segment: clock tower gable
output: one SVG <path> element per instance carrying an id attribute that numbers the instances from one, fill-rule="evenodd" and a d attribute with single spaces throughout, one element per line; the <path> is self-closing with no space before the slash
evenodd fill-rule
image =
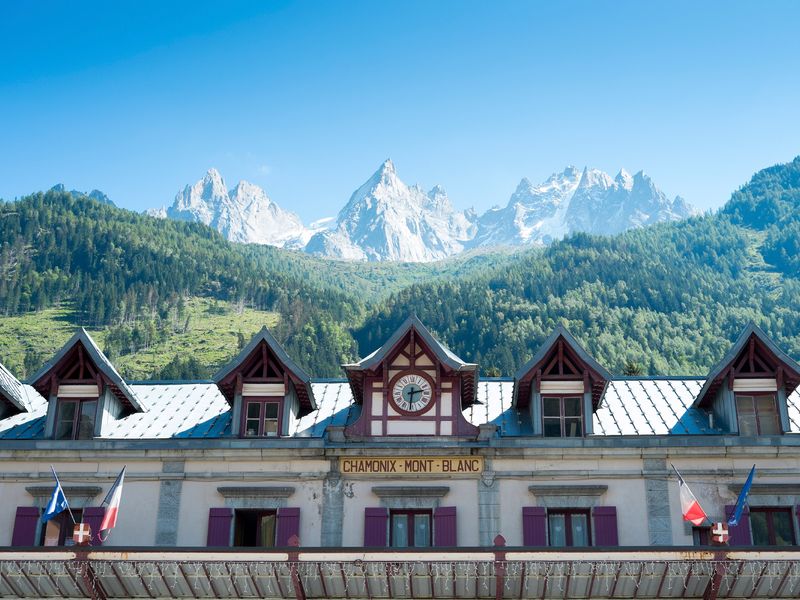
<path id="1" fill-rule="evenodd" d="M 462 410 L 474 402 L 475 385 L 477 380 L 477 365 L 464 362 L 443 346 L 416 317 L 410 317 L 391 337 L 384 345 L 360 362 L 344 366 L 356 402 L 362 406 L 360 417 L 344 431 L 348 438 L 367 438 L 409 436 L 449 436 L 476 437 L 478 430 L 463 417 Z"/>

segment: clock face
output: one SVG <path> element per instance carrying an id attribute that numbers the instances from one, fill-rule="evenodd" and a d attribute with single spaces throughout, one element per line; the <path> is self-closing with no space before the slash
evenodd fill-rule
<path id="1" fill-rule="evenodd" d="M 396 407 L 402 411 L 410 413 L 420 413 L 430 406 L 433 397 L 431 384 L 428 379 L 420 375 L 411 373 L 403 376 L 396 380 L 392 389 L 392 400 Z"/>

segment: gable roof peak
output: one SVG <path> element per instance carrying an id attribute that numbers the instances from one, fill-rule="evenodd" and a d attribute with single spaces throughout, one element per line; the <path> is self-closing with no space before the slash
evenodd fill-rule
<path id="1" fill-rule="evenodd" d="M 754 337 L 763 344 L 767 351 L 773 355 L 785 370 L 784 381 L 787 386 L 787 396 L 800 384 L 800 365 L 777 346 L 764 330 L 753 321 L 749 321 L 736 339 L 727 353 L 710 371 L 703 386 L 692 405 L 696 407 L 706 404 L 705 400 L 716 388 L 724 377 L 727 371 L 744 349 L 750 339 Z"/>
<path id="2" fill-rule="evenodd" d="M 31 385 L 41 392 L 39 388 L 43 386 L 43 381 L 59 363 L 77 344 L 81 345 L 97 368 L 114 388 L 114 394 L 128 402 L 136 411 L 142 412 L 147 409 L 138 398 L 133 390 L 127 384 L 111 362 L 102 351 L 84 327 L 79 327 L 71 337 L 53 357 L 43 365 L 37 373 L 30 379 Z"/>
<path id="3" fill-rule="evenodd" d="M 357 362 L 343 365 L 346 371 L 371 369 L 382 362 L 395 347 L 412 329 L 417 332 L 426 344 L 441 362 L 456 371 L 477 370 L 478 365 L 474 363 L 468 363 L 464 361 L 437 339 L 432 334 L 415 313 L 411 313 L 395 331 L 385 343 L 364 358 Z"/>
<path id="4" fill-rule="evenodd" d="M 578 356 L 582 360 L 601 377 L 608 382 L 613 376 L 592 356 L 588 353 L 582 345 L 564 325 L 560 323 L 555 326 L 550 334 L 545 340 L 531 359 L 518 370 L 515 376 L 516 381 L 523 378 L 538 363 L 545 358 L 560 337 L 564 338 L 568 345 Z"/>
<path id="5" fill-rule="evenodd" d="M 363 380 L 365 373 L 383 363 L 410 331 L 414 330 L 439 361 L 454 372 L 464 374 L 461 378 L 461 389 L 462 406 L 472 405 L 476 400 L 476 389 L 478 365 L 474 363 L 467 363 L 436 339 L 413 311 L 394 332 L 387 341 L 378 348 L 358 362 L 342 365 L 348 378 L 356 402 L 360 403 L 363 393 Z"/>
<path id="6" fill-rule="evenodd" d="M 265 343 L 287 370 L 291 372 L 300 382 L 305 390 L 308 401 L 308 410 L 315 410 L 317 407 L 308 373 L 288 355 L 282 346 L 272 334 L 265 323 L 260 330 L 252 337 L 250 341 L 238 354 L 222 367 L 218 371 L 212 378 L 213 382 L 219 386 L 232 373 L 246 361 L 261 343 Z"/>
<path id="7" fill-rule="evenodd" d="M 563 324 L 559 323 L 554 327 L 552 331 L 530 360 L 525 363 L 517 372 L 514 378 L 515 382 L 512 397 L 512 405 L 522 407 L 526 406 L 529 400 L 533 370 L 542 363 L 549 355 L 560 338 L 564 340 L 570 349 L 590 373 L 593 383 L 591 391 L 593 406 L 598 407 L 609 381 L 612 379 L 612 375 L 592 356 L 588 353 L 580 343 Z"/>

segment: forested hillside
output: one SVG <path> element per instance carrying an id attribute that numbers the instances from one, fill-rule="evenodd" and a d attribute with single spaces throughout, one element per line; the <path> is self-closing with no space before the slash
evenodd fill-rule
<path id="1" fill-rule="evenodd" d="M 433 277 L 469 273 L 511 259 L 511 253 L 474 254 L 441 264 L 360 264 L 329 261 L 271 247 L 230 243 L 215 231 L 203 225 L 156 219 L 118 208 L 83 195 L 66 193 L 63 186 L 10 203 L 0 203 L 0 315 L 0 360 L 22 376 L 30 375 L 71 333 L 75 326 L 85 326 L 103 342 L 104 351 L 134 377 L 163 377 L 208 376 L 264 324 L 269 325 L 284 344 L 313 374 L 338 376 L 340 362 L 356 358 L 356 347 L 348 328 L 362 321 L 368 307 L 407 284 Z M 215 343 L 192 338 L 192 333 L 208 337 L 210 323 L 226 332 L 220 335 L 230 347 L 222 356 Z"/>
<path id="2" fill-rule="evenodd" d="M 789 164 L 772 167 L 756 174 L 719 213 L 673 224 L 650 227 L 607 238 L 579 235 L 554 244 L 540 255 L 530 255 L 483 276 L 412 286 L 394 295 L 355 332 L 362 354 L 375 347 L 410 312 L 414 312 L 462 357 L 482 364 L 483 372 L 509 374 L 526 361 L 557 323 L 565 323 L 599 360 L 616 373 L 703 374 L 717 361 L 749 320 L 760 324 L 793 356 L 800 357 L 800 217 L 800 157 Z"/>
<path id="3" fill-rule="evenodd" d="M 224 307 L 244 307 L 281 314 L 278 329 L 283 339 L 294 349 L 306 348 L 312 341 L 321 351 L 309 356 L 309 367 L 328 373 L 338 367 L 338 354 L 352 357 L 354 346 L 344 326 L 361 317 L 364 308 L 361 299 L 325 285 L 319 278 L 300 276 L 283 267 L 284 259 L 276 249 L 261 248 L 261 260 L 254 260 L 207 227 L 154 219 L 88 199 L 53 190 L 0 206 L 0 305 L 6 316 L 29 314 L 35 320 L 35 313 L 51 307 L 64 307 L 69 310 L 61 317 L 71 324 L 106 330 L 105 349 L 112 357 L 140 352 L 188 328 L 186 304 L 193 296 L 217 300 Z M 0 350 L 9 366 L 23 364 L 28 373 L 36 362 L 35 357 L 7 356 Z M 30 340 L 29 352 L 39 353 L 38 345 L 55 346 L 47 340 Z M 304 339 L 309 324 L 316 333 Z M 270 253 L 278 258 L 271 262 Z"/>
<path id="4" fill-rule="evenodd" d="M 76 325 L 87 326 L 126 376 L 140 378 L 207 377 L 263 324 L 270 326 L 286 347 L 315 376 L 339 376 L 339 364 L 374 350 L 408 314 L 414 312 L 461 357 L 480 363 L 484 374 L 512 374 L 533 352 L 557 323 L 565 323 L 598 359 L 616 373 L 704 374 L 749 320 L 760 324 L 795 358 L 800 354 L 800 158 L 756 173 L 717 214 L 636 230 L 612 238 L 577 235 L 539 250 L 474 254 L 435 264 L 371 264 L 328 261 L 270 247 L 231 244 L 206 226 L 155 219 L 56 190 L 0 205 L 0 343 L 0 361 L 24 378 L 64 341 Z"/>

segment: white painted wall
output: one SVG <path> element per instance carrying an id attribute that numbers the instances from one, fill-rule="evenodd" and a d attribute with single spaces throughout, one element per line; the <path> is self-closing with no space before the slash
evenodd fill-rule
<path id="1" fill-rule="evenodd" d="M 179 546 L 205 546 L 209 509 L 229 505 L 217 490 L 219 486 L 293 486 L 295 491 L 285 504 L 301 508 L 300 537 L 304 546 L 317 546 L 321 544 L 323 479 L 336 461 L 317 450 L 283 451 L 246 449 L 208 450 L 171 450 L 145 453 L 135 450 L 111 451 L 16 451 L 5 449 L 0 456 L 0 545 L 10 545 L 16 507 L 35 505 L 25 487 L 53 485 L 49 467 L 53 463 L 65 484 L 99 485 L 102 489 L 92 505 L 99 505 L 123 464 L 128 467 L 118 524 L 107 545 L 154 545 L 163 462 L 185 459 L 178 527 Z M 796 484 L 800 465 L 800 448 L 757 447 L 675 448 L 665 450 L 540 448 L 488 450 L 495 455 L 488 463 L 495 472 L 500 506 L 500 531 L 510 547 L 522 544 L 522 506 L 536 506 L 537 500 L 527 489 L 531 484 L 608 485 L 608 490 L 596 504 L 617 506 L 621 546 L 648 546 L 647 510 L 643 474 L 645 458 L 663 458 L 677 466 L 712 519 L 722 518 L 723 507 L 737 499 L 728 484 L 742 484 L 754 461 L 758 466 L 757 484 L 772 483 Z M 359 547 L 363 544 L 364 508 L 381 506 L 381 500 L 372 491 L 373 485 L 449 486 L 450 492 L 438 501 L 441 506 L 457 506 L 459 546 L 479 546 L 478 476 L 437 477 L 354 477 L 344 479 L 344 507 L 343 546 Z M 691 544 L 691 536 L 681 518 L 677 479 L 671 472 L 665 472 L 670 503 L 673 544 Z M 753 505 L 782 503 L 788 506 L 800 503 L 796 496 L 766 497 L 751 496 Z M 464 448 L 453 448 L 450 455 L 464 455 Z M 385 449 L 370 451 L 377 455 L 393 451 Z M 367 454 L 361 449 L 351 451 L 353 456 Z"/>

